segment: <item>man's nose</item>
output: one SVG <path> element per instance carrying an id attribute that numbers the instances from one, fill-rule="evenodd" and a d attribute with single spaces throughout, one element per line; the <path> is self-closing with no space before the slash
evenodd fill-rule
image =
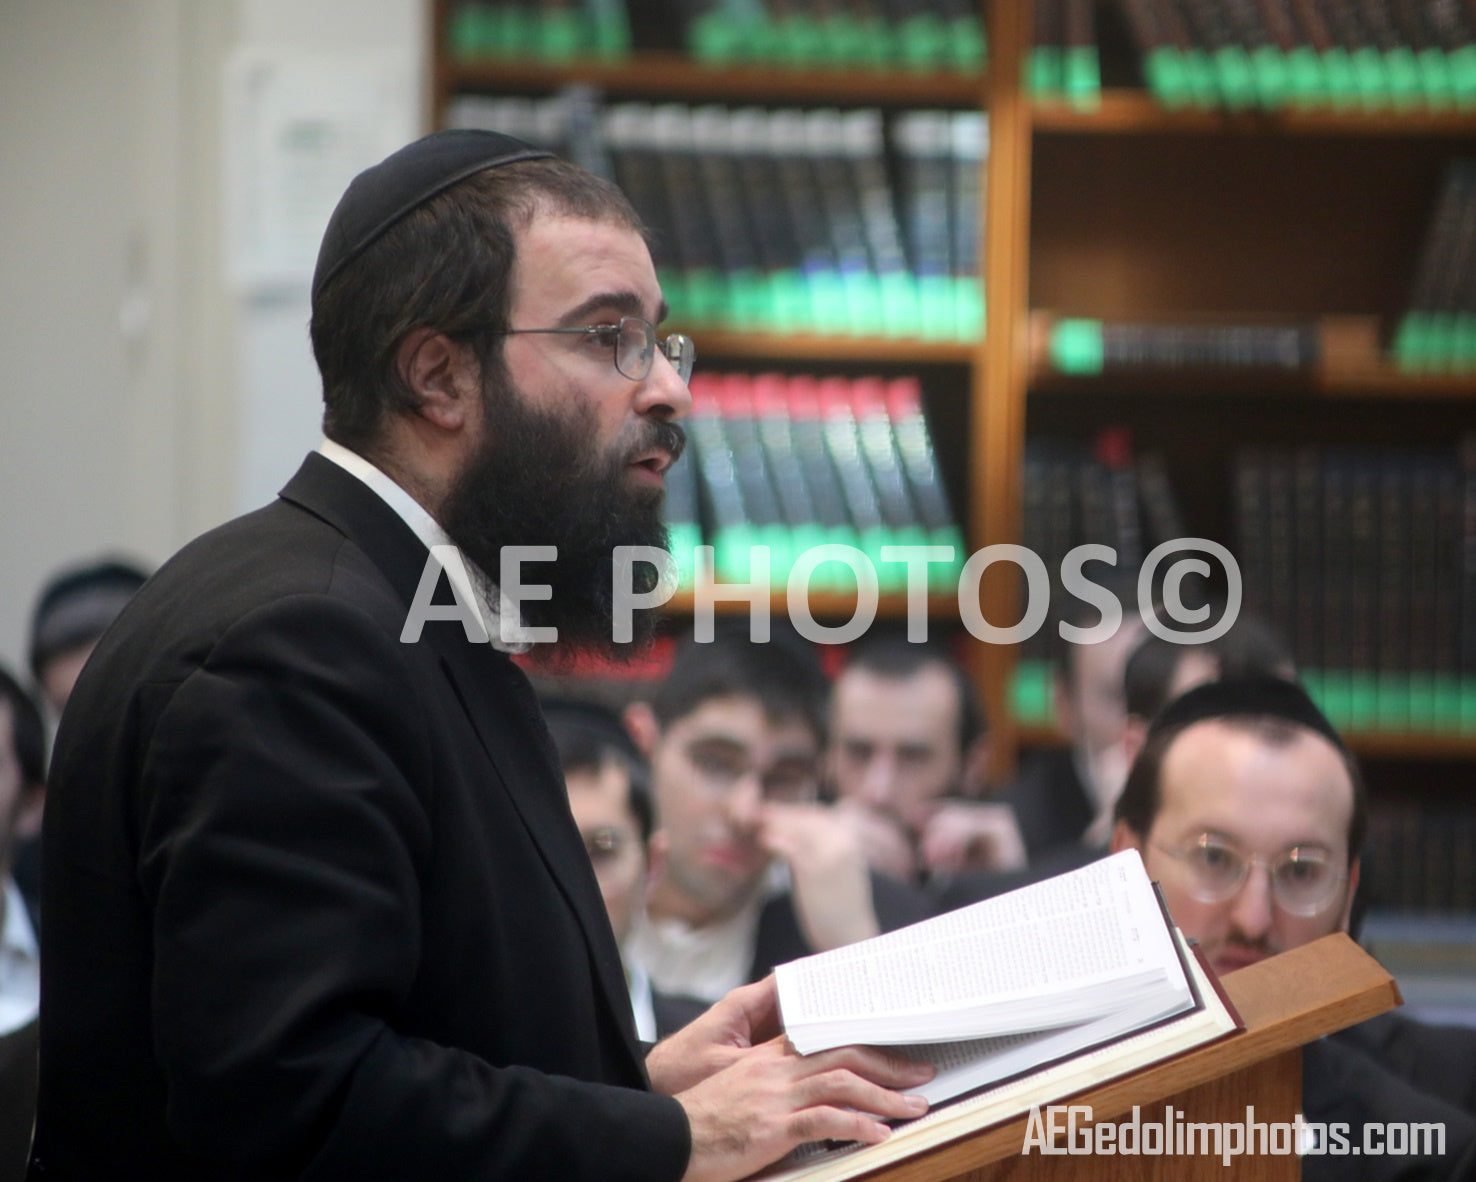
<path id="1" fill-rule="evenodd" d="M 1261 941 L 1269 933 L 1273 920 L 1274 901 L 1269 868 L 1256 863 L 1250 867 L 1246 879 L 1234 900 L 1231 916 L 1231 921 L 1235 928 L 1247 942 Z"/>

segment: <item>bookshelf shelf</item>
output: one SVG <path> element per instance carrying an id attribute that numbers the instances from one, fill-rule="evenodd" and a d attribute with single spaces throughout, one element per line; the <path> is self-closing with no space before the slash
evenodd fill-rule
<path id="1" fill-rule="evenodd" d="M 710 328 L 696 324 L 676 326 L 693 336 L 701 360 L 746 361 L 763 360 L 816 362 L 851 361 L 913 365 L 969 365 L 976 360 L 980 345 L 969 343 L 896 338 L 748 333 L 725 328 Z"/>
<path id="2" fill-rule="evenodd" d="M 1171 135 L 1194 134 L 1269 136 L 1273 135 L 1462 137 L 1476 135 L 1476 109 L 1446 109 L 1370 110 L 1319 108 L 1267 110 L 1168 109 L 1144 91 L 1120 89 L 1104 91 L 1094 106 L 1081 106 L 1058 100 L 1035 100 L 1030 107 L 1032 125 L 1037 132 L 1110 135 L 1131 134 Z"/>
<path id="3" fill-rule="evenodd" d="M 805 68 L 754 65 L 710 66 L 701 64 L 678 52 L 646 51 L 617 62 L 575 59 L 563 64 L 501 60 L 443 62 L 440 67 L 442 91 L 464 93 L 544 93 L 572 83 L 586 83 L 614 95 L 765 103 L 841 103 L 848 105 L 978 107 L 987 82 L 982 75 L 815 67 Z"/>
<path id="4" fill-rule="evenodd" d="M 1109 373 L 1066 373 L 1052 365 L 1050 338 L 1058 318 L 1039 309 L 1029 316 L 1030 391 L 1089 394 L 1120 389 L 1125 381 L 1141 392 L 1192 397 L 1196 392 L 1219 393 L 1235 391 L 1254 398 L 1298 395 L 1327 398 L 1424 399 L 1476 400 L 1476 372 L 1419 372 L 1400 369 L 1388 359 L 1381 345 L 1379 319 L 1373 316 L 1320 317 L 1315 325 L 1319 357 L 1315 364 L 1300 369 L 1224 366 L 1145 366 L 1138 368 L 1116 367 Z M 1212 324 L 1212 318 L 1196 317 L 1191 323 Z"/>

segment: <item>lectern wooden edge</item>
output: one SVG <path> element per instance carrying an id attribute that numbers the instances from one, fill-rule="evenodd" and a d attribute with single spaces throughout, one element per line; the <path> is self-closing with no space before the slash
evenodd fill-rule
<path id="1" fill-rule="evenodd" d="M 1347 936 L 1339 932 L 1230 974 L 1221 982 L 1246 1029 L 1166 1061 L 1136 1071 L 1071 1097 L 1069 1103 L 1091 1106 L 1094 1122 L 1117 1121 L 1139 1106 L 1144 1120 L 1162 1120 L 1167 1105 L 1192 1122 L 1243 1122 L 1247 1106 L 1254 1106 L 1256 1122 L 1290 1122 L 1301 1110 L 1301 1046 L 1397 1006 L 1402 1001 L 1392 976 Z M 1022 1116 L 857 1176 L 871 1182 L 1045 1182 L 1060 1179 L 1126 1180 L 1224 1178 L 1262 1182 L 1300 1177 L 1300 1159 L 1293 1155 L 1249 1155 L 1236 1158 L 1229 1171 L 1218 1156 L 1082 1156 L 1022 1155 L 1028 1120 Z"/>

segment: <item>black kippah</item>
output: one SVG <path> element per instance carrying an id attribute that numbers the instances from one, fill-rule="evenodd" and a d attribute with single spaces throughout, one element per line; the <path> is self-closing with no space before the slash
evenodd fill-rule
<path id="1" fill-rule="evenodd" d="M 438 131 L 411 143 L 354 177 L 330 218 L 320 246 L 312 284 L 313 298 L 344 267 L 400 219 L 441 192 L 478 172 L 518 162 L 552 157 L 551 153 L 500 133 L 468 129 Z"/>
<path id="2" fill-rule="evenodd" d="M 1281 720 L 1312 730 L 1325 738 L 1341 751 L 1346 750 L 1343 739 L 1302 686 L 1294 682 L 1272 676 L 1212 681 L 1192 688 L 1168 704 L 1149 727 L 1148 738 L 1171 729 L 1177 731 L 1200 721 L 1231 717 L 1267 717 Z"/>

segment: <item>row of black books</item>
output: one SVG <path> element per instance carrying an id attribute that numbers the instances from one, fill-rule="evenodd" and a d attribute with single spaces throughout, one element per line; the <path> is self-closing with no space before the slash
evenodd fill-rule
<path id="1" fill-rule="evenodd" d="M 1476 160 L 1464 159 L 1449 162 L 1421 244 L 1408 306 L 1398 323 L 1391 348 L 1397 366 L 1412 371 L 1476 371 Z"/>
<path id="2" fill-rule="evenodd" d="M 645 0 L 638 6 L 622 0 L 540 0 L 536 3 L 460 0 L 451 8 L 446 33 L 449 55 L 455 60 L 540 60 L 555 64 L 581 58 L 624 59 L 634 50 L 686 49 L 696 61 L 717 64 L 745 62 L 805 67 L 818 66 L 978 73 L 985 63 L 985 36 L 978 6 L 973 0 L 851 0 L 837 3 L 766 3 L 761 0 Z"/>
<path id="3" fill-rule="evenodd" d="M 1321 357 L 1319 331 L 1314 324 L 1196 323 L 1149 323 L 1104 321 L 1087 318 L 1056 318 L 1050 325 L 1046 358 L 1055 371 L 1070 375 L 1091 375 L 1113 370 L 1201 367 L 1299 371 L 1314 368 Z"/>
<path id="4" fill-rule="evenodd" d="M 1094 561 L 1083 572 L 1094 582 L 1120 583 L 1124 573 L 1136 571 L 1154 546 L 1187 534 L 1180 503 L 1172 488 L 1163 455 L 1156 451 L 1135 451 L 1131 432 L 1122 426 L 1103 429 L 1090 441 L 1044 438 L 1026 440 L 1023 466 L 1022 545 L 1042 559 L 1059 602 L 1062 591 L 1060 576 L 1067 553 L 1081 545 L 1105 545 L 1113 550 L 1115 574 Z M 1051 679 L 1065 646 L 1053 624 L 1039 629 L 1022 645 L 1011 689 L 1012 712 L 1022 723 L 1045 724 L 1051 720 Z"/>
<path id="5" fill-rule="evenodd" d="M 1418 912 L 1476 913 L 1476 862 L 1470 855 L 1476 847 L 1476 813 L 1467 802 L 1378 798 L 1370 806 L 1363 883 L 1370 906 Z"/>
<path id="6" fill-rule="evenodd" d="M 976 111 L 791 109 L 623 102 L 606 105 L 591 90 L 577 89 L 546 99 L 462 97 L 448 110 L 448 125 L 494 128 L 552 148 L 617 180 L 653 233 L 653 255 L 672 314 L 682 323 L 770 331 L 974 341 L 983 335 L 984 298 L 979 269 L 983 170 L 988 148 L 987 117 Z"/>
<path id="7" fill-rule="evenodd" d="M 909 574 L 904 553 L 885 548 L 948 547 L 952 556 L 927 566 L 931 590 L 955 591 L 966 554 L 962 534 L 937 463 L 918 379 L 702 372 L 691 379 L 693 403 L 686 456 L 668 472 L 666 513 L 681 584 L 689 586 L 696 580 L 696 546 L 712 546 L 710 575 L 719 583 L 749 583 L 761 578 L 753 563 L 753 547 L 767 547 L 770 585 L 784 588 L 798 569 L 808 590 L 854 593 L 868 565 L 876 573 L 878 592 L 903 592 Z"/>
<path id="8" fill-rule="evenodd" d="M 1361 732 L 1476 733 L 1476 439 L 1473 435 L 1457 450 L 1406 451 L 1323 447 L 1261 447 L 1242 450 L 1234 460 L 1233 495 L 1237 556 L 1243 577 L 1245 608 L 1273 622 L 1288 638 L 1308 686 L 1336 724 Z"/>
<path id="9" fill-rule="evenodd" d="M 1036 94 L 1058 94 L 1080 103 L 1092 103 L 1103 70 L 1097 54 L 1102 41 L 1121 30 L 1136 53 L 1139 78 L 1164 106 L 1238 109 L 1300 107 L 1376 110 L 1446 109 L 1476 105 L 1476 8 L 1466 0 L 1427 4 L 1415 0 L 1036 0 L 1034 42 L 1026 74 Z"/>

